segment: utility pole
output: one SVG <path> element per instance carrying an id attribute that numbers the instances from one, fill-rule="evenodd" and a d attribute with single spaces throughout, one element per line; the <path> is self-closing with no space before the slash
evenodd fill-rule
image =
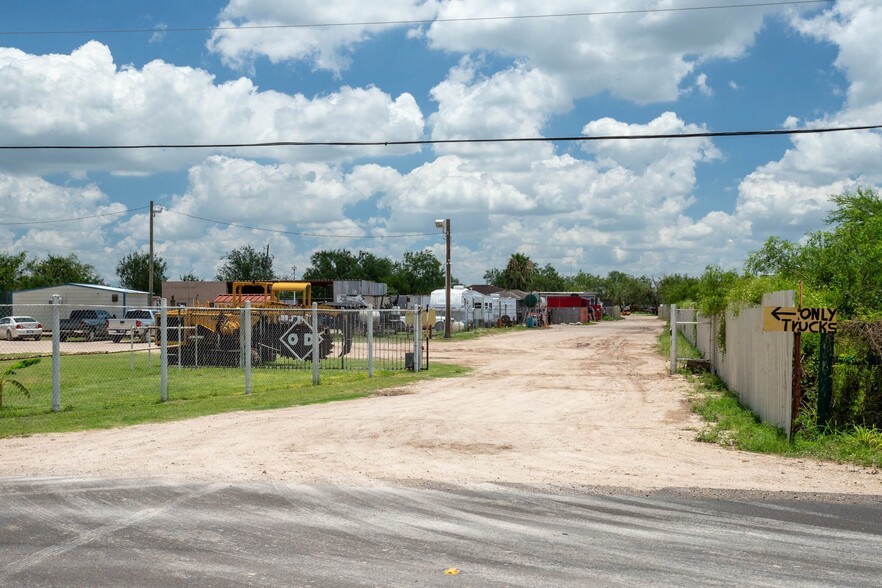
<path id="1" fill-rule="evenodd" d="M 446 248 L 446 294 L 445 325 L 445 331 L 444 338 L 448 339 L 451 338 L 451 289 L 452 285 L 451 270 L 451 222 L 449 218 L 445 220 Z"/>
<path id="2" fill-rule="evenodd" d="M 270 245 L 271 244 L 267 243 L 265 252 L 264 265 L 264 276 L 262 276 L 262 280 L 270 280 L 272 277 L 270 273 Z"/>
<path id="3" fill-rule="evenodd" d="M 154 207 L 154 201 L 151 199 L 149 209 L 149 248 L 148 271 L 148 276 L 149 306 L 153 306 L 153 302 L 154 292 L 153 288 L 154 276 L 154 216 L 162 211 L 162 207 Z"/>
<path id="4" fill-rule="evenodd" d="M 153 290 L 154 268 L 154 201 L 151 199 L 149 209 L 149 248 L 148 271 L 148 290 L 149 294 L 148 301 L 149 306 L 153 307 Z"/>
<path id="5" fill-rule="evenodd" d="M 450 230 L 451 222 L 449 218 L 445 219 L 439 219 L 435 221 L 436 227 L 441 228 L 446 238 L 446 276 L 445 299 L 445 313 L 444 336 L 445 340 L 451 338 L 451 234 Z"/>

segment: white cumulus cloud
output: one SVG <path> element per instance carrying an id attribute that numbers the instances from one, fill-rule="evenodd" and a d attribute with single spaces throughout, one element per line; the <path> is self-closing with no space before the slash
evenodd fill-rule
<path id="1" fill-rule="evenodd" d="M 433 23 L 427 34 L 433 48 L 466 53 L 486 51 L 525 60 L 528 65 L 560 78 L 571 96 L 588 96 L 607 91 L 615 96 L 639 103 L 675 100 L 681 94 L 681 81 L 692 72 L 696 64 L 716 59 L 730 59 L 742 56 L 752 44 L 766 16 L 776 9 L 656 12 L 672 6 L 666 0 L 637 0 L 623 8 L 622 3 L 612 0 L 598 0 L 588 4 L 571 0 L 536 0 L 491 4 L 474 0 L 444 2 L 438 14 L 439 20 L 492 16 L 569 15 L 553 18 L 519 18 Z M 577 16 L 573 14 L 589 12 L 595 16 Z M 643 10 L 647 13 L 622 13 Z"/>
<path id="2" fill-rule="evenodd" d="M 403 94 L 395 98 L 374 87 L 364 88 L 341 87 L 338 91 L 313 98 L 260 90 L 246 77 L 219 84 L 204 70 L 152 60 L 141 69 L 115 66 L 109 47 L 93 41 L 67 55 L 31 55 L 16 49 L 0 48 L 0 131 L 6 144 L 107 145 L 250 143 L 284 141 L 364 141 L 415 140 L 423 135 L 423 116 L 412 95 Z M 182 167 L 203 160 L 207 150 L 153 150 L 88 151 L 57 151 L 5 152 L 0 156 L 0 167 L 44 173 L 54 171 L 99 170 L 121 173 L 145 173 Z M 369 155 L 392 155 L 413 152 L 415 148 L 283 148 L 268 150 L 216 149 L 230 153 L 288 160 L 344 160 Z"/>
<path id="3" fill-rule="evenodd" d="M 295 2 L 280 2 L 276 0 L 232 0 L 220 13 L 218 26 L 208 43 L 208 48 L 219 54 L 227 65 L 239 68 L 249 65 L 255 59 L 262 56 L 275 63 L 293 60 L 309 61 L 315 69 L 328 70 L 338 74 L 349 66 L 349 53 L 359 44 L 383 31 L 401 26 L 397 24 L 358 24 L 432 19 L 437 11 L 437 2 L 429 0 L 384 0 L 380 2 L 353 2 L 345 0 L 299 0 Z M 281 25 L 299 25 L 294 27 L 276 28 Z M 326 26 L 340 23 L 344 26 Z"/>
<path id="4" fill-rule="evenodd" d="M 878 164 L 882 157 L 882 134 L 876 131 L 856 131 L 792 136 L 792 147 L 779 159 L 760 166 L 740 183 L 735 215 L 752 222 L 760 241 L 769 234 L 798 238 L 807 231 L 821 228 L 824 217 L 831 207 L 829 196 L 861 186 L 882 186 L 882 172 Z M 808 37 L 838 46 L 838 53 L 835 63 L 848 80 L 847 101 L 841 110 L 814 120 L 803 121 L 803 127 L 826 127 L 872 125 L 882 120 L 882 62 L 877 57 L 876 45 L 882 26 L 882 5 L 866 0 L 854 0 L 847 2 L 839 2 L 817 15 L 806 17 L 795 16 L 791 21 L 794 28 Z M 782 123 L 785 128 L 795 128 L 800 120 L 791 116 Z"/>

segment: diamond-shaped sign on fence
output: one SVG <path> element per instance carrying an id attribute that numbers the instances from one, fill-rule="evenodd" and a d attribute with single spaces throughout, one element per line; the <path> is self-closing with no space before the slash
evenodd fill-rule
<path id="1" fill-rule="evenodd" d="M 314 333 L 310 324 L 303 317 L 297 316 L 291 327 L 280 337 L 280 341 L 291 353 L 296 358 L 302 360 L 307 360 L 311 358 L 312 353 Z M 318 338 L 318 344 L 320 345 L 322 341 L 322 337 L 319 333 Z"/>

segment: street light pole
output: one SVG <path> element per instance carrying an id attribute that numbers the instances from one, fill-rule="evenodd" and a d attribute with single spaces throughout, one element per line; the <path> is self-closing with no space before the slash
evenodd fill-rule
<path id="1" fill-rule="evenodd" d="M 154 216 L 162 211 L 162 207 L 154 207 L 154 201 L 151 199 L 149 209 L 149 248 L 148 271 L 148 276 L 149 306 L 153 306 L 153 300 L 154 292 L 153 290 L 154 274 Z"/>
<path id="2" fill-rule="evenodd" d="M 149 291 L 148 302 L 149 306 L 153 307 L 153 303 L 154 255 L 154 201 L 151 199 L 149 209 L 149 248 L 148 271 L 148 293 Z"/>
<path id="3" fill-rule="evenodd" d="M 445 340 L 451 338 L 451 235 L 450 230 L 451 222 L 449 218 L 447 219 L 439 219 L 435 221 L 436 227 L 441 228 L 446 238 L 446 276 L 445 299 L 445 313 L 444 336 Z"/>

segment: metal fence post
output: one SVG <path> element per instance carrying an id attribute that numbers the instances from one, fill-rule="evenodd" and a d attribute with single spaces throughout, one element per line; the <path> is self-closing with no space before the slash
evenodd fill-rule
<path id="1" fill-rule="evenodd" d="M 147 334 L 147 344 L 148 364 L 148 368 L 152 369 L 152 338 L 150 335 L 150 331 L 148 326 L 145 331 Z M 134 328 L 133 331 L 133 335 L 132 339 L 134 340 Z M 153 307 L 151 302 L 151 308 L 156 308 Z M 160 314 L 162 311 L 160 307 Z"/>
<path id="2" fill-rule="evenodd" d="M 312 308 L 312 330 L 313 334 L 312 339 L 312 368 L 313 384 L 318 385 L 320 380 L 319 365 L 319 339 L 320 337 L 318 325 L 318 316 L 317 303 L 313 301 Z"/>
<path id="3" fill-rule="evenodd" d="M 238 333 L 239 345 L 238 349 L 239 353 L 239 368 L 244 369 L 245 365 L 245 330 L 243 327 L 245 323 L 245 308 L 239 308 L 239 328 Z"/>
<path id="4" fill-rule="evenodd" d="M 53 295 L 52 298 L 52 411 L 57 412 L 60 410 L 60 313 L 61 295 Z"/>
<path id="5" fill-rule="evenodd" d="M 182 336 L 182 331 L 183 321 L 182 314 L 183 310 L 183 305 L 178 305 L 178 316 L 177 337 L 178 341 L 177 356 L 177 367 L 180 371 L 182 364 L 182 352 L 184 344 Z"/>
<path id="6" fill-rule="evenodd" d="M 367 323 L 367 334 L 368 372 L 369 379 L 370 378 L 374 377 L 374 340 L 373 336 L 374 322 L 374 311 L 372 305 L 368 305 L 367 318 L 366 325 Z"/>
<path id="7" fill-rule="evenodd" d="M 252 390 L 251 357 L 251 348 L 252 344 L 251 337 L 251 301 L 246 299 L 245 304 L 244 319 L 243 323 L 244 327 L 244 339 L 245 343 L 244 347 L 245 359 L 245 394 L 250 395 Z"/>
<path id="8" fill-rule="evenodd" d="M 129 352 L 130 364 L 130 372 L 134 373 L 135 369 L 134 362 L 134 344 L 135 330 L 133 327 L 130 331 L 130 348 Z"/>
<path id="9" fill-rule="evenodd" d="M 677 308 L 675 303 L 670 306 L 670 326 L 671 330 L 670 345 L 670 372 L 672 375 L 676 373 L 677 369 L 677 341 L 678 337 L 677 322 Z"/>
<path id="10" fill-rule="evenodd" d="M 832 385 L 834 350 L 834 334 L 822 333 L 820 335 L 818 381 L 817 425 L 822 428 L 826 428 L 829 424 L 831 416 L 832 400 Z"/>
<path id="11" fill-rule="evenodd" d="M 421 361 L 421 340 L 422 326 L 421 307 L 417 304 L 414 308 L 414 318 L 413 322 L 414 328 L 414 345 L 413 368 L 414 372 L 419 372 L 421 368 L 420 359 Z"/>
<path id="12" fill-rule="evenodd" d="M 161 398 L 162 402 L 168 401 L 168 312 L 167 299 L 162 297 L 160 312 L 160 355 L 161 377 Z M 150 339 L 148 330 L 148 340 Z"/>

